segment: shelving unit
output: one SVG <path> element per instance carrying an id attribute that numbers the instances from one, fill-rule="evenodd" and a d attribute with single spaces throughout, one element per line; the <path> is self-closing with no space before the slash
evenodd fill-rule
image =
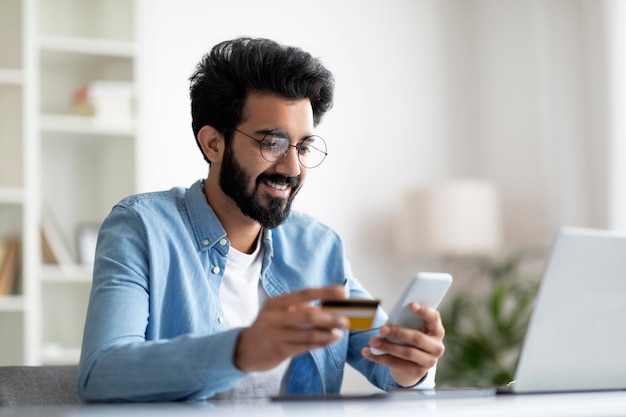
<path id="1" fill-rule="evenodd" d="M 24 157 L 22 144 L 23 130 L 23 84 L 24 74 L 22 62 L 22 5 L 20 0 L 8 0 L 0 3 L 0 64 L 0 241 L 16 236 L 22 238 L 22 223 L 24 214 L 25 192 L 24 173 L 23 169 Z M 25 338 L 24 331 L 26 305 L 22 290 L 19 294 L 0 296 L 0 331 L 2 335 L 0 346 L 0 364 L 22 363 L 25 358 L 23 350 Z"/>
<path id="2" fill-rule="evenodd" d="M 117 201 L 136 190 L 136 149 L 139 138 L 136 117 L 117 119 L 80 115 L 74 109 L 73 96 L 80 89 L 95 81 L 120 81 L 138 84 L 137 70 L 140 50 L 137 24 L 141 0 L 3 0 L 0 4 L 0 104 L 0 239 L 17 235 L 21 242 L 22 263 L 19 292 L 8 296 L 0 296 L 0 365 L 23 364 L 31 365 L 73 363 L 78 361 L 83 328 L 91 282 L 91 266 L 81 264 L 78 254 L 77 232 L 82 225 L 98 225 Z M 42 209 L 50 216 L 75 261 L 69 265 L 45 264 L 42 257 L 41 223 Z M 141 104 L 135 99 L 135 109 Z"/>
<path id="3" fill-rule="evenodd" d="M 20 70 L 10 69 L 2 68 L 4 69 L 0 69 L 0 84 L 7 85 L 14 85 L 18 86 L 22 84 L 23 76 L 22 78 L 22 73 Z"/>

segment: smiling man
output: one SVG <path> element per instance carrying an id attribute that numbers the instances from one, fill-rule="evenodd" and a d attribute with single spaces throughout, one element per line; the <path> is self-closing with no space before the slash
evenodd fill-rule
<path id="1" fill-rule="evenodd" d="M 350 331 L 348 318 L 318 308 L 321 301 L 347 298 L 368 299 L 372 297 L 353 276 L 337 233 L 309 216 L 289 210 L 294 199 L 312 169 L 321 165 L 327 155 L 326 141 L 315 134 L 315 128 L 332 105 L 334 81 L 331 73 L 314 57 L 298 48 L 285 46 L 266 39 L 241 38 L 220 43 L 204 56 L 191 78 L 192 127 L 198 146 L 209 166 L 208 177 L 187 188 L 129 196 L 115 206 L 100 228 L 80 365 L 79 391 L 84 401 L 172 401 L 176 400 L 261 398 L 279 394 L 332 394 L 340 391 L 345 363 L 352 366 L 383 390 L 401 387 L 433 388 L 436 361 L 443 353 L 443 327 L 437 310 L 413 304 L 413 312 L 424 317 L 425 327 L 420 331 L 384 325 L 386 314 L 379 310 L 371 331 Z M 382 350 L 386 355 L 372 355 L 369 346 Z M 404 344 L 390 343 L 387 338 L 401 340 Z"/>

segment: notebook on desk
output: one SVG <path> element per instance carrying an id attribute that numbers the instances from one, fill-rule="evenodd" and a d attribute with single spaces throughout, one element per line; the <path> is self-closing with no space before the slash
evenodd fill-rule
<path id="1" fill-rule="evenodd" d="M 360 399 L 418 398 L 448 398 L 503 394 L 523 394 L 614 390 L 626 390 L 626 235 L 604 230 L 573 228 L 564 228 L 556 235 L 541 282 L 515 373 L 515 382 L 505 387 L 449 388 L 421 391 L 404 391 L 366 396 L 354 396 Z M 346 398 L 334 395 L 333 399 Z"/>

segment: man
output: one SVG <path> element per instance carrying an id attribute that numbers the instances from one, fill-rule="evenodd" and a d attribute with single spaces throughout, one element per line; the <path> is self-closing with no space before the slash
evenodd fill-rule
<path id="1" fill-rule="evenodd" d="M 443 327 L 437 311 L 414 304 L 414 312 L 424 317 L 426 325 L 423 332 L 385 325 L 378 331 L 348 332 L 348 319 L 319 309 L 319 301 L 343 298 L 372 298 L 351 274 L 340 239 L 332 230 L 304 214 L 289 211 L 292 202 L 311 169 L 321 164 L 326 155 L 326 143 L 313 131 L 332 104 L 334 81 L 331 73 L 317 60 L 304 51 L 263 39 L 240 38 L 218 44 L 204 57 L 191 78 L 192 125 L 199 148 L 210 167 L 208 177 L 190 187 L 128 197 L 114 207 L 100 229 L 80 366 L 79 391 L 85 401 L 166 401 L 186 399 L 254 398 L 280 394 L 336 393 L 340 390 L 345 363 L 349 363 L 381 389 L 434 386 L 434 366 L 443 352 Z M 379 311 L 373 327 L 383 326 L 387 316 Z M 385 351 L 386 355 L 372 355 L 369 346 Z M 404 341 L 405 345 L 390 343 L 383 336 Z"/>

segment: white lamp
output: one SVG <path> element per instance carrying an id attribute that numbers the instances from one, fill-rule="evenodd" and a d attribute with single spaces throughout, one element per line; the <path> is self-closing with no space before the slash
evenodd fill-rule
<path id="1" fill-rule="evenodd" d="M 396 219 L 396 251 L 401 258 L 413 259 L 417 256 L 444 256 L 465 257 L 491 255 L 497 251 L 501 244 L 501 223 L 499 198 L 496 186 L 482 179 L 460 178 L 439 183 L 410 192 L 404 199 Z"/>

